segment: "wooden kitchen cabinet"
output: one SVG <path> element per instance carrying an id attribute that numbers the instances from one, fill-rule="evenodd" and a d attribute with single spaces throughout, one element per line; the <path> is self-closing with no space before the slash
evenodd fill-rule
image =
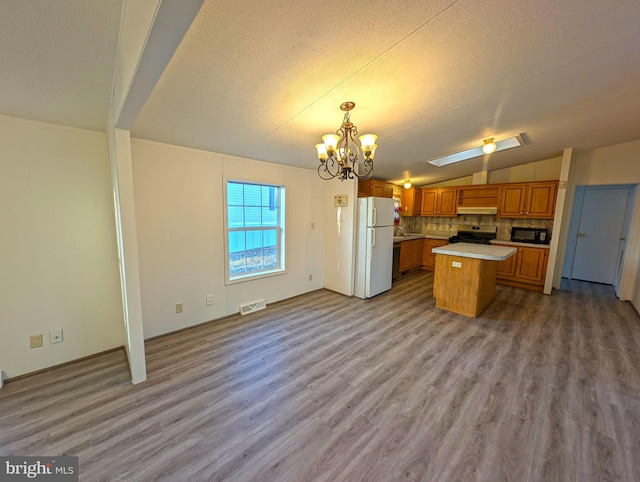
<path id="1" fill-rule="evenodd" d="M 422 270 L 435 270 L 435 261 L 436 255 L 431 251 L 435 248 L 445 246 L 448 244 L 448 240 L 429 238 L 425 238 L 424 241 L 422 257 Z"/>
<path id="2" fill-rule="evenodd" d="M 421 210 L 420 215 L 424 216 L 431 215 L 429 216 L 437 215 L 437 189 L 423 189 L 421 198 Z"/>
<path id="3" fill-rule="evenodd" d="M 544 286 L 549 250 L 548 248 L 525 247 L 518 246 L 517 254 L 508 259 L 498 263 L 497 280 L 500 283 L 536 291 L 542 291 Z"/>
<path id="4" fill-rule="evenodd" d="M 556 182 L 544 182 L 540 183 L 530 183 L 527 190 L 527 199 L 525 205 L 525 216 L 529 217 L 544 218 L 553 218 L 554 215 L 558 183 Z"/>
<path id="5" fill-rule="evenodd" d="M 497 217 L 519 218 L 553 218 L 557 193 L 558 182 L 554 181 L 545 181 L 546 182 L 504 184 L 500 189 L 499 203 Z"/>
<path id="6" fill-rule="evenodd" d="M 400 248 L 400 272 L 404 272 L 421 266 L 422 262 L 423 249 L 424 239 L 414 239 L 412 240 L 402 241 Z"/>
<path id="7" fill-rule="evenodd" d="M 485 185 L 477 186 L 473 185 L 458 188 L 457 207 L 468 207 L 472 208 L 479 207 L 498 207 L 498 202 L 499 186 L 495 185 Z"/>
<path id="8" fill-rule="evenodd" d="M 516 276 L 519 280 L 532 282 L 538 284 L 544 285 L 546 270 L 546 262 L 548 257 L 549 249 L 541 248 L 518 248 L 517 258 Z"/>
<path id="9" fill-rule="evenodd" d="M 500 278 L 510 279 L 515 277 L 516 273 L 517 259 L 517 254 L 516 254 L 498 263 L 497 272 L 497 277 Z"/>
<path id="10" fill-rule="evenodd" d="M 435 188 L 433 189 L 422 189 L 422 198 L 420 216 L 457 216 L 457 188 Z"/>
<path id="11" fill-rule="evenodd" d="M 402 189 L 402 209 L 400 212 L 400 216 L 419 216 L 421 212 L 422 193 L 421 189 L 412 187 L 411 189 Z"/>
<path id="12" fill-rule="evenodd" d="M 359 197 L 365 197 L 370 196 L 392 198 L 394 185 L 387 182 L 374 179 L 370 179 L 366 180 L 358 180 L 358 193 Z"/>

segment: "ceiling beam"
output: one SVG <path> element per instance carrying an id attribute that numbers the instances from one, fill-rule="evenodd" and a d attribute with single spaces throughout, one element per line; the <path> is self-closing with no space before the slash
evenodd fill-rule
<path id="1" fill-rule="evenodd" d="M 121 24 L 110 112 L 110 124 L 121 129 L 130 130 L 131 126 L 145 103 L 202 6 L 205 0 L 164 0 L 124 1 Z"/>

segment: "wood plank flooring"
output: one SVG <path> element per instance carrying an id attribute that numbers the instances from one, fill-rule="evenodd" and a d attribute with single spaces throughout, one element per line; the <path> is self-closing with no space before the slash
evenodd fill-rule
<path id="1" fill-rule="evenodd" d="M 82 481 L 251 481 L 380 481 L 413 480 L 543 481 L 640 480 L 640 320 L 632 305 L 615 300 L 610 287 L 569 281 L 551 296 L 498 285 L 496 300 L 476 319 L 435 309 L 432 294 L 433 273 L 418 272 L 402 277 L 391 290 L 367 302 L 322 290 L 268 306 L 267 310 L 244 317 L 236 316 L 147 342 L 148 382 L 131 386 L 124 352 L 116 352 L 8 383 L 0 392 L 0 455 L 79 455 Z"/>

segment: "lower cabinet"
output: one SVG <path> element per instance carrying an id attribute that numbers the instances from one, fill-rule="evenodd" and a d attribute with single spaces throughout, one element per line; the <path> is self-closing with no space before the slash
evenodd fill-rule
<path id="1" fill-rule="evenodd" d="M 544 286 L 549 250 L 545 248 L 525 247 L 517 247 L 518 251 L 515 255 L 505 260 L 498 263 L 497 274 L 497 282 L 503 284 L 538 291 L 542 291 Z"/>
<path id="2" fill-rule="evenodd" d="M 400 252 L 400 272 L 404 272 L 421 266 L 422 262 L 424 239 L 414 239 L 414 240 L 401 241 Z"/>
<path id="3" fill-rule="evenodd" d="M 427 270 L 435 270 L 435 261 L 436 255 L 431 251 L 435 248 L 444 246 L 448 244 L 448 241 L 444 239 L 425 238 L 424 241 L 422 257 L 422 269 Z"/>

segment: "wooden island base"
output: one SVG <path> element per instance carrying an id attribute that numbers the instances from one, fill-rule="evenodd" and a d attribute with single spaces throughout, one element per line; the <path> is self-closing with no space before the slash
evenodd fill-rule
<path id="1" fill-rule="evenodd" d="M 496 276 L 498 261 L 456 256 L 437 254 L 434 278 L 434 295 L 437 307 L 468 316 L 475 317 L 491 302 L 495 295 Z M 460 267 L 456 267 L 459 262 Z"/>

